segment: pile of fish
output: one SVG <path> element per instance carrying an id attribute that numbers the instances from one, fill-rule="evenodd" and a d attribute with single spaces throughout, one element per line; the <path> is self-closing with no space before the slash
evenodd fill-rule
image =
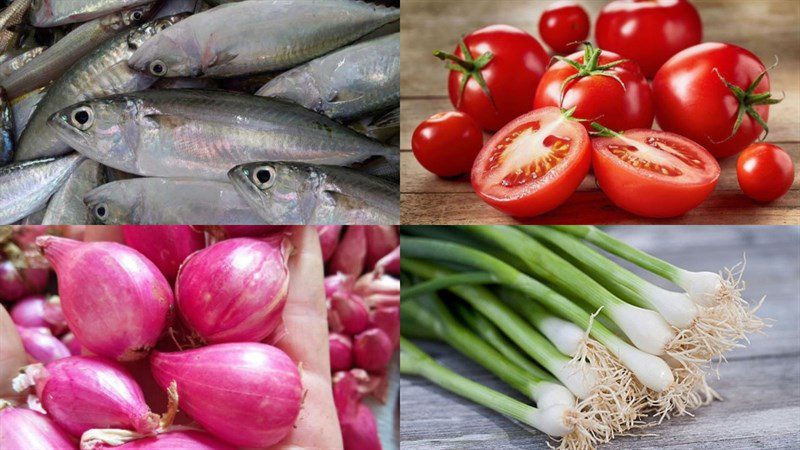
<path id="1" fill-rule="evenodd" d="M 384 0 L 12 0 L 0 12 L 0 224 L 184 223 L 201 224 L 391 224 L 399 222 L 399 2 Z"/>

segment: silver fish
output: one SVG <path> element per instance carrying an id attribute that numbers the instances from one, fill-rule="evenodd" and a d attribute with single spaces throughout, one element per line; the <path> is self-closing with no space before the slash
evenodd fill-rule
<path id="1" fill-rule="evenodd" d="M 369 137 L 377 140 L 386 143 L 400 133 L 400 115 L 399 106 L 378 116 L 365 118 L 348 124 L 349 127 Z"/>
<path id="2" fill-rule="evenodd" d="M 145 176 L 184 177 L 224 180 L 228 171 L 234 166 L 248 162 L 269 160 L 314 162 L 318 164 L 347 165 L 364 160 L 373 155 L 397 155 L 399 150 L 370 139 L 326 117 L 296 105 L 277 100 L 230 92 L 187 89 L 175 89 L 125 94 L 79 103 L 54 114 L 49 122 L 65 143 L 92 159 L 123 171 Z"/>
<path id="3" fill-rule="evenodd" d="M 19 33 L 6 28 L 21 24 L 31 3 L 31 0 L 15 0 L 0 12 L 0 53 L 2 53 L 13 43 L 17 40 Z"/>
<path id="4" fill-rule="evenodd" d="M 47 208 L 43 208 L 30 214 L 20 221 L 16 222 L 16 224 L 21 225 L 41 225 L 46 209 Z"/>
<path id="5" fill-rule="evenodd" d="M 400 180 L 400 165 L 399 158 L 393 158 L 377 157 L 353 167 L 360 172 L 365 174 L 379 177 L 398 184 Z"/>
<path id="6" fill-rule="evenodd" d="M 9 97 L 14 98 L 57 79 L 73 65 L 79 59 L 122 30 L 145 21 L 146 17 L 153 9 L 153 5 L 145 5 L 122 11 L 87 22 L 76 28 L 50 47 L 42 54 L 33 61 L 3 80 L 2 84 L 7 90 Z"/>
<path id="7" fill-rule="evenodd" d="M 18 146 L 16 160 L 26 160 L 63 154 L 70 151 L 70 147 L 59 139 L 54 130 L 47 126 L 47 120 L 54 113 L 70 105 L 86 100 L 103 97 L 109 95 L 146 89 L 156 81 L 156 77 L 130 69 L 126 63 L 128 57 L 145 41 L 180 20 L 184 16 L 172 16 L 149 22 L 135 29 L 122 32 L 100 46 L 74 64 L 67 72 L 48 88 L 47 93 L 32 116 L 28 126 L 22 134 Z"/>
<path id="8" fill-rule="evenodd" d="M 0 166 L 4 166 L 8 164 L 13 160 L 15 148 L 15 125 L 13 115 L 13 110 L 8 100 L 2 87 L 0 87 Z"/>
<path id="9" fill-rule="evenodd" d="M 109 224 L 119 223 L 142 224 L 259 224 L 263 222 L 238 195 L 230 183 L 205 180 L 166 178 L 138 178 L 108 183 L 93 190 L 83 199 L 97 221 Z"/>
<path id="10" fill-rule="evenodd" d="M 198 76 L 225 77 L 291 68 L 343 46 L 387 23 L 399 20 L 399 9 L 372 5 L 352 0 L 251 0 L 219 6 L 193 16 L 140 48 L 129 61 L 132 67 L 160 76 Z"/>
<path id="11" fill-rule="evenodd" d="M 105 168 L 97 162 L 87 159 L 82 162 L 72 173 L 49 201 L 41 223 L 46 225 L 69 224 L 94 224 L 93 216 L 83 202 L 84 196 L 97 187 L 105 183 Z"/>
<path id="12" fill-rule="evenodd" d="M 0 66 L 0 85 L 3 85 L 3 79 L 9 76 L 29 63 L 48 48 L 44 46 L 40 46 L 29 49 L 18 55 L 3 62 Z"/>
<path id="13" fill-rule="evenodd" d="M 383 179 L 362 174 L 354 169 L 332 166 L 317 166 L 303 163 L 266 162 L 246 164 L 233 168 L 228 175 L 239 193 L 268 224 L 399 224 L 399 186 Z"/>
<path id="14" fill-rule="evenodd" d="M 204 0 L 164 0 L 159 10 L 155 13 L 154 18 L 158 18 L 176 15 L 185 13 L 194 14 L 200 12 L 205 5 Z"/>
<path id="15" fill-rule="evenodd" d="M 84 22 L 128 8 L 153 2 L 154 0 L 33 0 L 30 11 L 30 23 L 36 27 L 53 27 L 73 23 Z"/>
<path id="16" fill-rule="evenodd" d="M 152 87 L 155 89 L 185 89 L 189 88 L 198 89 L 216 89 L 218 86 L 218 80 L 207 78 L 175 77 L 176 78 L 160 78 Z"/>
<path id="17" fill-rule="evenodd" d="M 47 158 L 0 167 L 0 224 L 11 224 L 44 207 L 49 198 L 84 159 L 80 154 L 74 153 L 60 158 Z"/>
<path id="18" fill-rule="evenodd" d="M 22 132 L 26 127 L 37 106 L 45 96 L 46 92 L 46 88 L 39 88 L 16 98 L 11 101 L 12 113 L 14 121 L 14 136 L 15 142 L 19 142 Z"/>
<path id="19" fill-rule="evenodd" d="M 399 33 L 391 35 L 347 47 L 316 59 L 283 73 L 262 87 L 255 95 L 286 99 L 338 120 L 348 120 L 366 115 L 375 111 L 383 110 L 399 103 L 400 89 L 400 40 Z"/>

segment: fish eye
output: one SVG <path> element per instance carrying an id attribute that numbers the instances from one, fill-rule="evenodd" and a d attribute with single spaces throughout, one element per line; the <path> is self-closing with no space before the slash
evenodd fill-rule
<path id="1" fill-rule="evenodd" d="M 167 71 L 166 65 L 163 61 L 159 60 L 153 60 L 149 65 L 149 71 L 152 75 L 160 77 L 165 75 Z"/>
<path id="2" fill-rule="evenodd" d="M 142 12 L 139 10 L 137 10 L 133 12 L 131 16 L 134 21 L 138 21 L 142 20 L 143 16 Z"/>
<path id="3" fill-rule="evenodd" d="M 276 173 L 274 168 L 270 166 L 259 166 L 252 171 L 251 179 L 256 186 L 260 189 L 267 189 L 273 186 L 275 182 L 275 178 Z"/>
<path id="4" fill-rule="evenodd" d="M 92 126 L 94 118 L 93 110 L 88 107 L 83 106 L 75 109 L 71 112 L 70 119 L 70 124 L 82 131 L 88 130 Z"/>
<path id="5" fill-rule="evenodd" d="M 107 217 L 108 213 L 108 209 L 106 204 L 104 203 L 100 203 L 94 207 L 94 213 L 97 218 L 101 220 L 103 220 Z"/>

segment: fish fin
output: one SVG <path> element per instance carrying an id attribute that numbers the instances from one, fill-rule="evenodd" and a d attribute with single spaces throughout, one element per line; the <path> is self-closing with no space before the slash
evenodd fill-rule
<path id="1" fill-rule="evenodd" d="M 329 98 L 326 100 L 330 103 L 345 104 L 345 103 L 359 100 L 364 97 L 364 94 L 350 91 L 338 91 L 334 90 L 329 94 Z"/>
<path id="2" fill-rule="evenodd" d="M 218 52 L 214 50 L 215 48 L 214 41 L 216 38 L 215 34 L 212 34 L 204 48 L 200 60 L 200 64 L 204 71 L 209 68 L 226 64 L 235 59 L 238 55 L 226 51 Z"/>

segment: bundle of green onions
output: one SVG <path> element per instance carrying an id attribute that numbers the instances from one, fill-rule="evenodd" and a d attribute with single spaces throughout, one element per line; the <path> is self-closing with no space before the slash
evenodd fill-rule
<path id="1" fill-rule="evenodd" d="M 593 226 L 467 226 L 459 227 L 402 227 L 401 243 L 403 288 L 401 298 L 401 373 L 423 376 L 444 388 L 560 440 L 560 449 L 592 448 L 630 430 L 651 425 L 673 415 L 684 415 L 718 397 L 706 382 L 706 374 L 716 370 L 725 353 L 747 341 L 746 335 L 761 330 L 766 323 L 755 314 L 761 303 L 752 308 L 742 297 L 741 274 L 730 270 L 720 273 L 687 271 L 630 246 Z M 535 403 L 534 407 L 473 382 L 440 365 L 407 338 L 437 339 L 447 344 L 484 367 Z M 678 286 L 680 292 L 660 288 L 614 262 L 594 247 L 628 261 Z"/>

